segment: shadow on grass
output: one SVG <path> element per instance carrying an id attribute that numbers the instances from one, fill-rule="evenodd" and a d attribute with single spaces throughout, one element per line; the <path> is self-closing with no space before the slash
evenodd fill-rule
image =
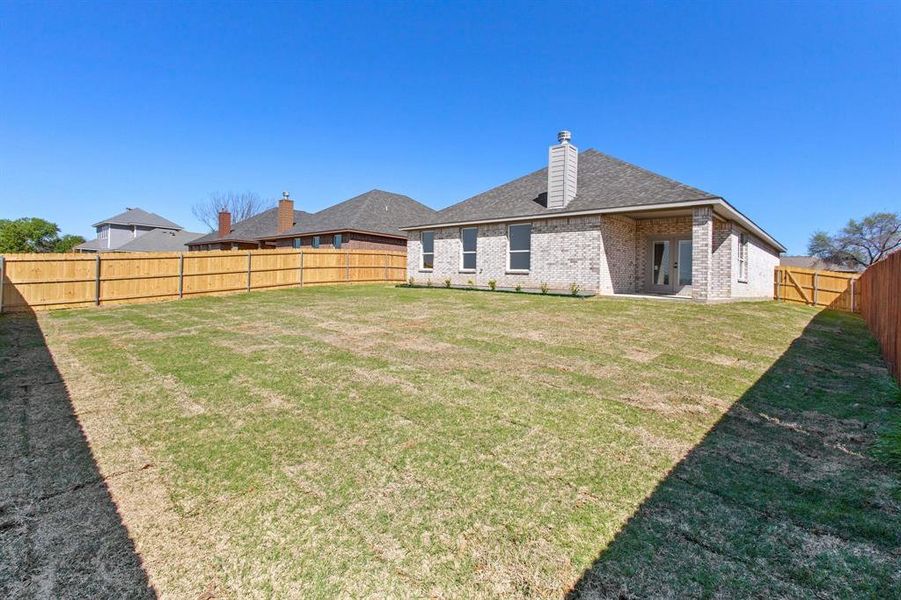
<path id="1" fill-rule="evenodd" d="M 156 597 L 83 433 L 66 389 L 35 318 L 31 315 L 0 316 L 0 598 L 152 598 Z"/>
<path id="2" fill-rule="evenodd" d="M 899 390 L 879 357 L 878 347 L 858 316 L 823 310 L 810 322 L 805 331 L 668 475 L 573 587 L 568 598 L 734 597 L 895 597 L 901 586 L 901 490 L 898 473 L 872 458 L 869 450 L 882 427 L 901 412 Z"/>

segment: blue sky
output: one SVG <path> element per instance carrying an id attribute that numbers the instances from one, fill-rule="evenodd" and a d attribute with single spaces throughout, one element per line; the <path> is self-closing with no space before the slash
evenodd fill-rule
<path id="1" fill-rule="evenodd" d="M 597 149 L 726 198 L 789 247 L 791 253 L 803 252 L 812 229 L 836 230 L 849 218 L 901 206 L 901 2 L 838 2 L 396 3 L 0 3 L 0 218 L 39 216 L 57 222 L 65 232 L 91 236 L 90 223 L 136 205 L 200 231 L 189 207 L 212 192 L 252 190 L 270 199 L 289 189 L 299 208 L 316 210 L 375 187 L 405 193 L 435 208 L 443 207 L 543 166 L 558 129 L 571 129 L 576 146 Z"/>

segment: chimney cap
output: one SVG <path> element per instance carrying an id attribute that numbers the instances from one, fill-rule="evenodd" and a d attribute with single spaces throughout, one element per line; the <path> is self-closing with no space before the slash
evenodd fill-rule
<path id="1" fill-rule="evenodd" d="M 558 142 L 562 144 L 568 144 L 572 137 L 572 133 L 567 130 L 563 130 L 557 133 Z"/>
<path id="2" fill-rule="evenodd" d="M 286 200 L 290 199 L 289 196 L 289 192 L 287 191 L 283 191 L 282 194 L 283 199 Z"/>

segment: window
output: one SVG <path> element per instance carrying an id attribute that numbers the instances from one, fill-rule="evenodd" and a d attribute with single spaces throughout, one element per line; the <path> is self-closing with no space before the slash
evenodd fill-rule
<path id="1" fill-rule="evenodd" d="M 342 245 L 342 235 L 340 234 L 335 234 L 333 237 L 333 244 L 335 249 L 340 249 Z"/>
<path id="2" fill-rule="evenodd" d="M 312 241 L 312 248 L 318 249 L 320 246 L 320 236 L 313 236 Z"/>
<path id="3" fill-rule="evenodd" d="M 294 238 L 293 241 L 293 248 L 297 249 L 301 247 L 301 238 Z"/>
<path id="4" fill-rule="evenodd" d="M 424 270 L 429 270 L 433 269 L 434 261 L 434 231 L 424 231 L 421 235 L 421 261 L 420 268 Z"/>
<path id="5" fill-rule="evenodd" d="M 461 260 L 461 270 L 468 271 L 475 271 L 476 265 L 477 227 L 461 228 L 461 235 L 462 253 Z"/>
<path id="6" fill-rule="evenodd" d="M 745 233 L 741 233 L 739 237 L 738 260 L 738 280 L 742 282 L 747 282 L 748 278 L 748 238 Z"/>
<path id="7" fill-rule="evenodd" d="M 508 226 L 508 270 L 513 271 L 528 271 L 530 268 L 530 252 L 531 224 L 517 224 Z"/>

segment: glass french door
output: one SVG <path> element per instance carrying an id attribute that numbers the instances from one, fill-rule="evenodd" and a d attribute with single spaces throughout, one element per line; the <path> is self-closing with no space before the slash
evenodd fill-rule
<path id="1" fill-rule="evenodd" d="M 672 262 L 670 258 L 670 240 L 658 240 L 651 243 L 651 259 L 650 263 L 651 267 L 651 279 L 650 286 L 652 291 L 661 292 L 673 292 L 672 275 Z"/>
<path id="2" fill-rule="evenodd" d="M 673 293 L 688 292 L 692 283 L 692 239 L 673 239 L 652 240 L 649 247 L 650 256 L 649 265 L 649 291 L 660 293 Z"/>

